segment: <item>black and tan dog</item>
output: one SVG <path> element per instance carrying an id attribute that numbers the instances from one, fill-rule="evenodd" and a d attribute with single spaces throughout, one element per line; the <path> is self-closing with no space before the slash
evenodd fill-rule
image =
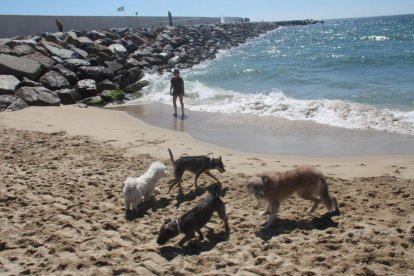
<path id="1" fill-rule="evenodd" d="M 224 166 L 221 157 L 217 158 L 211 158 L 204 156 L 185 156 L 178 159 L 174 160 L 172 153 L 170 149 L 168 149 L 170 156 L 174 169 L 174 175 L 175 177 L 174 182 L 170 185 L 169 192 L 171 191 L 172 187 L 177 184 L 179 185 L 180 193 L 182 193 L 182 188 L 181 184 L 183 175 L 185 171 L 189 171 L 195 174 L 195 185 L 197 188 L 197 180 L 202 173 L 204 173 L 212 178 L 216 181 L 219 182 L 217 178 L 208 171 L 216 168 L 221 173 L 225 172 Z"/>
<path id="2" fill-rule="evenodd" d="M 216 183 L 211 186 L 212 189 L 209 194 L 197 205 L 192 209 L 186 213 L 180 218 L 175 220 L 167 219 L 161 227 L 157 241 L 158 244 L 162 245 L 172 238 L 177 236 L 181 233 L 185 234 L 185 236 L 179 243 L 180 246 L 194 237 L 196 231 L 199 235 L 199 240 L 203 240 L 204 237 L 200 229 L 205 226 L 212 216 L 214 212 L 217 212 L 219 216 L 224 222 L 227 234 L 229 231 L 228 221 L 225 209 L 225 205 L 220 197 L 222 193 L 225 193 L 225 189 L 221 190 L 221 184 Z"/>

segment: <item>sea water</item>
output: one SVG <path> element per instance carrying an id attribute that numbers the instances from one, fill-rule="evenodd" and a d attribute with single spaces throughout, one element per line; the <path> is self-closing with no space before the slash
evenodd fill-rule
<path id="1" fill-rule="evenodd" d="M 324 24 L 301 26 L 281 27 L 235 48 L 220 52 L 216 59 L 205 62 L 190 69 L 182 70 L 181 75 L 185 82 L 185 107 L 190 110 L 220 113 L 239 113 L 301 121 L 312 121 L 320 124 L 350 129 L 368 129 L 410 135 L 414 135 L 414 15 L 332 20 L 326 20 Z M 146 74 L 145 78 L 151 83 L 143 91 L 143 97 L 127 104 L 148 103 L 162 103 L 171 104 L 171 97 L 169 93 L 171 75 Z"/>

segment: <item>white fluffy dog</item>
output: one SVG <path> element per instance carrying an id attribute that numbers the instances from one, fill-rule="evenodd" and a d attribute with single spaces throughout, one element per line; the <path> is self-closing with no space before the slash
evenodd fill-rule
<path id="1" fill-rule="evenodd" d="M 128 212 L 132 208 L 133 211 L 138 211 L 137 206 L 142 200 L 146 201 L 150 199 L 154 192 L 156 184 L 159 180 L 167 175 L 166 170 L 166 166 L 158 161 L 153 163 L 152 163 L 148 170 L 142 175 L 138 177 L 129 177 L 125 180 L 123 190 L 124 197 L 125 203 L 125 211 Z"/>

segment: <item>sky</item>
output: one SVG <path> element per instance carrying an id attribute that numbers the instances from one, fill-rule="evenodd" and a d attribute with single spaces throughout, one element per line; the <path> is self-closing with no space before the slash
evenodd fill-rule
<path id="1" fill-rule="evenodd" d="M 247 17 L 254 21 L 270 21 L 312 19 L 329 19 L 376 16 L 404 14 L 414 14 L 414 0 L 0 0 L 0 14 L 17 15 L 47 15 L 60 16 L 64 15 L 97 16 L 133 16 L 138 12 L 138 16 L 166 16 L 169 10 L 173 16 L 221 17 L 228 16 Z M 125 11 L 119 13 L 116 9 L 123 6 Z"/>

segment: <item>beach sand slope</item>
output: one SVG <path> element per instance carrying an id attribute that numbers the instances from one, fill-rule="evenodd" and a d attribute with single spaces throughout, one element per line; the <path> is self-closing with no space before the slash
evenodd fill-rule
<path id="1" fill-rule="evenodd" d="M 70 135 L 64 131 L 40 132 L 1 127 L 0 132 L 0 184 L 0 275 L 31 274 L 117 275 L 121 274 L 140 275 L 190 274 L 227 275 L 239 274 L 244 275 L 331 275 L 335 274 L 386 275 L 395 274 L 410 275 L 414 273 L 414 184 L 412 179 L 393 176 L 339 178 L 328 177 L 331 192 L 338 200 L 343 215 L 329 219 L 319 219 L 325 210 L 321 205 L 313 215 L 306 215 L 305 210 L 311 204 L 295 197 L 282 204 L 277 225 L 268 231 L 259 231 L 266 218 L 255 215 L 266 206 L 248 194 L 245 187 L 246 174 L 239 172 L 225 172 L 218 177 L 229 190 L 224 198 L 231 228 L 230 235 L 225 235 L 223 224 L 216 214 L 203 230 L 206 238 L 199 242 L 195 241 L 182 248 L 177 246 L 178 238 L 161 247 L 155 242 L 159 228 L 166 218 L 177 218 L 196 204 L 211 183 L 211 178 L 200 176 L 198 190 L 193 187 L 193 176 L 185 174 L 183 188 L 186 194 L 178 198 L 176 188 L 168 195 L 168 184 L 172 177 L 172 169 L 167 153 L 162 160 L 168 167 L 168 176 L 158 183 L 161 193 L 150 203 L 141 205 L 138 217 L 129 221 L 125 219 L 122 194 L 123 182 L 127 176 L 137 176 L 145 172 L 155 157 L 144 152 L 132 154 L 125 148 L 115 146 L 108 142 L 80 135 Z"/>

